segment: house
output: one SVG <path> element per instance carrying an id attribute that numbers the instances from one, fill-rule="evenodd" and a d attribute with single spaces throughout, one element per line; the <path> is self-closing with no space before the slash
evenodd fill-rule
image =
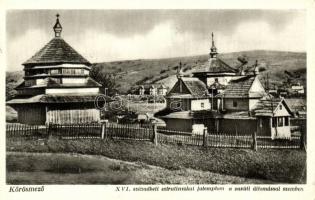
<path id="1" fill-rule="evenodd" d="M 138 90 L 138 95 L 142 96 L 145 95 L 149 95 L 154 96 L 158 95 L 161 96 L 165 96 L 167 92 L 168 88 L 165 85 L 161 84 L 150 84 L 148 85 L 142 85 L 138 87 L 137 92 Z"/>
<path id="2" fill-rule="evenodd" d="M 161 84 L 157 89 L 157 94 L 163 96 L 165 96 L 167 93 L 167 87 L 163 84 Z"/>
<path id="3" fill-rule="evenodd" d="M 139 91 L 139 95 L 141 95 L 141 96 L 145 94 L 145 89 L 143 85 L 141 85 L 138 90 Z"/>
<path id="4" fill-rule="evenodd" d="M 272 139 L 285 138 L 291 138 L 290 121 L 290 117 L 292 117 L 293 113 L 290 108 L 286 102 L 284 98 L 274 99 L 266 97 L 261 99 L 255 106 L 254 110 L 254 114 L 258 121 L 257 134 L 264 136 L 271 136 Z"/>
<path id="5" fill-rule="evenodd" d="M 23 63 L 25 73 L 23 82 L 15 88 L 18 94 L 15 98 L 6 103 L 18 112 L 18 122 L 28 124 L 39 124 L 56 123 L 60 124 L 67 123 L 82 123 L 95 122 L 100 120 L 100 110 L 97 109 L 94 104 L 96 98 L 99 94 L 101 85 L 94 80 L 88 75 L 91 68 L 91 63 L 82 56 L 74 49 L 61 37 L 62 27 L 59 21 L 59 15 L 58 15 L 53 29 L 56 36 L 50 41 L 32 57 Z"/>
<path id="6" fill-rule="evenodd" d="M 157 95 L 157 91 L 155 86 L 153 85 L 152 84 L 149 88 L 149 95 L 153 95 L 153 96 Z"/>
<path id="7" fill-rule="evenodd" d="M 295 92 L 299 94 L 304 94 L 305 92 L 304 93 L 304 88 L 302 85 L 301 86 L 299 82 L 298 84 L 290 86 L 292 87 L 290 88 L 294 91 L 292 92 Z"/>

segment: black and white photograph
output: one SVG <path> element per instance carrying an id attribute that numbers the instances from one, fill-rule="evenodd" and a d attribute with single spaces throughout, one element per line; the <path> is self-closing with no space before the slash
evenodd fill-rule
<path id="1" fill-rule="evenodd" d="M 5 34 L 6 55 L 5 78 L 5 181 L 7 185 L 178 185 L 169 191 L 191 191 L 190 185 L 210 185 L 256 185 L 261 185 L 259 191 L 268 191 L 269 185 L 290 184 L 306 185 L 307 181 L 307 73 L 307 11 L 302 9 L 81 9 L 7 9 L 5 13 Z M 143 186 L 138 190 L 150 192 L 155 188 Z"/>

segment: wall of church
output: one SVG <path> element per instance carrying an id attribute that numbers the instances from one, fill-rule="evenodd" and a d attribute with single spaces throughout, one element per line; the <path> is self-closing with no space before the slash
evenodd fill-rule
<path id="1" fill-rule="evenodd" d="M 249 110 L 252 110 L 256 105 L 259 101 L 259 99 L 249 99 Z"/>
<path id="2" fill-rule="evenodd" d="M 229 99 L 224 99 L 223 102 L 223 108 L 224 110 L 237 111 L 248 111 L 249 109 L 249 99 L 243 98 L 233 98 Z"/>
<path id="3" fill-rule="evenodd" d="M 45 107 L 37 104 L 29 104 L 27 105 L 20 105 L 20 106 L 16 108 L 18 115 L 18 119 L 17 119 L 19 123 L 33 125 L 41 125 L 45 124 L 46 117 L 45 114 Z"/>
<path id="4" fill-rule="evenodd" d="M 59 109 L 48 109 L 48 112 L 46 113 L 47 123 L 60 124 L 82 123 L 99 122 L 100 120 L 100 110 L 99 110 L 95 108 L 91 108 L 89 109 L 63 109 L 65 110 Z"/>
<path id="5" fill-rule="evenodd" d="M 209 99 L 198 99 L 196 100 L 192 100 L 191 103 L 191 109 L 192 111 L 203 110 L 209 110 L 211 109 L 211 105 L 210 104 Z"/>
<path id="6" fill-rule="evenodd" d="M 249 91 L 249 97 L 253 97 L 251 96 L 255 94 L 256 97 L 258 93 L 259 94 L 263 95 L 265 92 L 265 90 L 258 78 L 259 77 L 256 77 Z"/>
<path id="7" fill-rule="evenodd" d="M 228 84 L 232 79 L 239 78 L 235 76 L 221 76 L 219 77 L 208 77 L 207 80 L 207 86 L 209 86 L 213 84 L 214 82 L 215 84 L 216 78 L 220 84 L 224 85 L 228 85 Z"/>
<path id="8" fill-rule="evenodd" d="M 52 89 L 46 89 L 45 93 L 48 94 L 74 94 L 91 93 L 95 94 L 99 93 L 99 88 L 54 88 L 56 89 L 50 88 Z"/>
<path id="9" fill-rule="evenodd" d="M 47 82 L 48 81 L 44 79 L 46 78 L 42 78 L 40 79 L 36 79 L 36 85 L 45 85 Z"/>
<path id="10" fill-rule="evenodd" d="M 192 130 L 192 126 L 193 124 L 192 119 L 162 119 L 164 120 L 166 124 L 166 128 L 170 130 L 175 130 L 177 131 L 190 132 L 191 134 Z"/>
<path id="11" fill-rule="evenodd" d="M 62 83 L 65 84 L 82 84 L 86 83 L 86 78 L 82 77 L 83 78 L 62 78 Z"/>
<path id="12" fill-rule="evenodd" d="M 171 109 L 169 110 L 178 111 L 187 111 L 191 109 L 191 104 L 190 99 L 180 99 L 174 98 L 171 98 L 167 99 L 167 108 Z"/>

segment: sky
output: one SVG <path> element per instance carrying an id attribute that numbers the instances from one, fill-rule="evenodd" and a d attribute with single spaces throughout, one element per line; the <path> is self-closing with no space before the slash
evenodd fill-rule
<path id="1" fill-rule="evenodd" d="M 56 13 L 60 14 L 60 22 L 63 28 L 61 36 L 66 41 L 82 55 L 91 62 L 105 62 L 119 60 L 164 58 L 208 54 L 211 44 L 211 33 L 213 32 L 216 45 L 219 53 L 236 52 L 250 50 L 265 50 L 296 51 L 301 52 L 306 51 L 306 12 L 302 10 L 224 10 L 219 10 L 8 10 L 6 16 L 6 31 L 7 71 L 15 71 L 23 69 L 22 63 L 32 56 L 54 37 L 53 27 L 56 20 Z"/>

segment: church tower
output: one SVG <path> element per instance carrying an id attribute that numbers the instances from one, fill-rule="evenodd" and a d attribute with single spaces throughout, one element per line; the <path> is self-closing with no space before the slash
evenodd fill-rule
<path id="1" fill-rule="evenodd" d="M 94 103 L 96 97 L 99 93 L 101 85 L 91 78 L 89 74 L 91 67 L 91 63 L 87 60 L 74 49 L 61 37 L 62 27 L 59 18 L 59 14 L 57 14 L 56 24 L 53 27 L 55 37 L 29 59 L 23 63 L 24 67 L 24 80 L 20 85 L 15 88 L 18 92 L 17 97 L 6 103 L 18 111 L 18 122 L 27 124 L 68 123 L 90 122 L 100 120 L 100 111 L 95 108 Z"/>

